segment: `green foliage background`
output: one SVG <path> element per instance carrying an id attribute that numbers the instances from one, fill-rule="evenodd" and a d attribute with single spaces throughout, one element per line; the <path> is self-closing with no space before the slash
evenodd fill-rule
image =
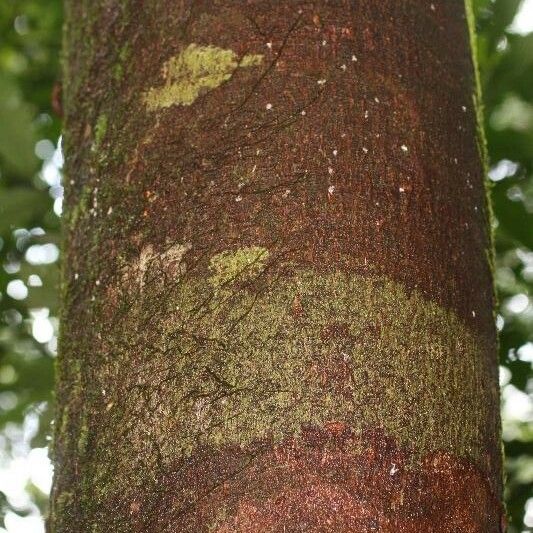
<path id="1" fill-rule="evenodd" d="M 50 433 L 53 375 L 56 337 L 39 343 L 31 333 L 36 319 L 35 309 L 48 309 L 47 324 L 57 325 L 58 264 L 54 254 L 59 242 L 61 187 L 53 178 L 61 159 L 52 149 L 60 137 L 61 122 L 52 110 L 51 93 L 60 75 L 62 9 L 61 0 L 1 0 L 0 5 L 0 468 L 13 457 L 16 431 L 31 414 L 40 423 L 31 435 L 31 447 L 45 447 Z M 500 304 L 498 326 L 501 330 L 501 358 L 504 400 L 513 393 L 515 397 L 533 396 L 533 337 L 533 305 L 531 301 L 533 282 L 533 33 L 526 35 L 511 34 L 508 29 L 520 5 L 520 0 L 475 0 L 478 35 L 478 54 L 483 87 L 486 129 L 490 159 L 496 245 L 496 278 Z M 507 480 L 506 496 L 512 532 L 533 531 L 523 521 L 526 501 L 533 496 L 533 419 L 512 417 L 504 402 L 504 428 Z M 0 491 L 0 527 L 5 513 L 9 511 L 24 515 L 29 509 L 17 507 Z M 35 504 L 45 512 L 47 497 L 32 485 L 27 488 Z"/>

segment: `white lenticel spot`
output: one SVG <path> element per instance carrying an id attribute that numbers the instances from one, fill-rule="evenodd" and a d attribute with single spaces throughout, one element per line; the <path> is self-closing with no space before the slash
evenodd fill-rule
<path id="1" fill-rule="evenodd" d="M 333 194 L 335 190 L 335 186 L 334 185 L 330 185 L 328 188 L 328 192 L 331 196 Z"/>
<path id="2" fill-rule="evenodd" d="M 271 110 L 273 107 L 274 106 L 270 103 L 268 103 L 267 105 L 266 103 L 266 108 L 267 110 Z"/>
<path id="3" fill-rule="evenodd" d="M 402 151 L 406 152 L 408 151 L 408 147 L 406 145 L 402 145 L 401 148 Z"/>

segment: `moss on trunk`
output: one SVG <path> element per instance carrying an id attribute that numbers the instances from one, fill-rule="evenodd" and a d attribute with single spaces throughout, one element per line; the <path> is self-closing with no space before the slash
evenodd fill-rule
<path id="1" fill-rule="evenodd" d="M 269 531 L 500 532 L 501 467 L 493 299 L 483 168 L 477 142 L 477 109 L 472 100 L 475 84 L 464 5 L 461 0 L 433 2 L 224 1 L 67 3 L 66 58 L 66 239 L 55 453 L 56 470 L 49 527 L 53 532 L 156 531 Z"/>

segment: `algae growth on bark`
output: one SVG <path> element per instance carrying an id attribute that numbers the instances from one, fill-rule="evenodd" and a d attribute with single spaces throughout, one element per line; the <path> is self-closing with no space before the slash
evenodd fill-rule
<path id="1" fill-rule="evenodd" d="M 476 85 L 465 5 L 460 1 L 244 1 L 92 2 L 67 0 L 65 40 L 65 145 L 66 157 L 65 252 L 54 459 L 56 467 L 49 530 L 53 532 L 258 532 L 306 531 L 415 533 L 420 531 L 498 533 L 503 527 L 496 347 L 487 208 L 478 134 Z"/>

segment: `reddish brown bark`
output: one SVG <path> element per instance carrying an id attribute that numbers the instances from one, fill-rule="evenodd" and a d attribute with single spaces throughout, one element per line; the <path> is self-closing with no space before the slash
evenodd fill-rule
<path id="1" fill-rule="evenodd" d="M 463 1 L 304 1 L 252 0 L 152 2 L 105 0 L 96 3 L 68 1 L 66 52 L 67 255 L 58 396 L 59 405 L 52 531 L 202 531 L 460 532 L 503 532 L 497 379 L 489 239 L 482 166 L 476 133 L 475 86 Z M 234 70 L 226 80 L 188 104 L 149 109 L 144 95 L 165 85 L 165 65 L 192 44 L 232 51 L 242 63 L 247 56 L 264 56 L 260 64 Z M 217 258 L 257 249 L 267 251 L 220 287 L 212 285 Z M 337 274 L 366 287 L 367 304 L 337 289 L 321 292 L 305 285 L 309 272 L 330 287 Z M 275 368 L 305 363 L 288 386 L 275 374 L 271 388 L 291 401 L 272 400 L 262 369 L 275 354 Z M 451 366 L 472 355 L 466 347 L 476 344 L 481 352 L 462 384 L 437 370 L 443 357 Z M 340 414 L 324 404 L 301 414 L 307 388 L 316 387 L 346 409 Z M 209 278 L 193 311 L 184 311 L 182 290 Z M 390 306 L 380 315 L 368 302 L 381 302 L 392 286 L 399 287 L 398 316 Z M 270 336 L 263 333 L 272 321 L 256 308 L 278 305 L 285 319 Z M 375 421 L 371 413 L 394 412 L 382 405 L 397 402 L 402 419 Z M 403 401 L 420 379 L 428 381 L 417 406 Z M 479 409 L 462 403 L 464 397 L 481 398 Z M 225 407 L 234 397 L 242 398 L 242 408 Z M 299 421 L 299 431 L 291 432 L 282 423 Z M 227 306 L 227 321 L 217 315 L 216 306 Z M 229 430 L 234 419 L 243 419 L 235 436 Z M 206 401 L 209 406 L 209 425 L 202 429 Z M 420 323 L 429 329 L 417 347 Z M 415 419 L 413 435 L 401 430 Z M 464 415 L 471 427 L 459 428 L 458 421 Z M 236 320 L 230 312 L 241 307 L 244 312 Z M 365 349 L 365 364 L 353 361 Z M 413 307 L 412 323 L 402 318 Z M 292 347 L 278 355 L 275 346 Z"/>
<path id="2" fill-rule="evenodd" d="M 420 471 L 411 469 L 409 451 L 400 449 L 382 434 L 367 434 L 364 439 L 365 447 L 356 454 L 350 451 L 358 441 L 348 428 L 330 427 L 323 430 L 306 432 L 302 438 L 272 448 L 268 445 L 260 446 L 251 454 L 236 448 L 219 453 L 206 449 L 176 473 L 170 474 L 162 483 L 162 499 L 156 503 L 159 512 L 142 515 L 141 506 L 132 508 L 140 531 L 195 531 L 199 524 L 212 524 L 213 530 L 221 533 L 238 532 L 367 532 L 404 533 L 437 532 L 442 533 L 499 531 L 499 514 L 487 484 L 480 480 L 478 471 L 467 462 L 439 453 L 427 456 Z M 175 493 L 201 482 L 203 495 L 195 504 L 176 508 L 174 497 Z M 227 510 L 228 518 L 215 519 L 222 506 Z"/>

